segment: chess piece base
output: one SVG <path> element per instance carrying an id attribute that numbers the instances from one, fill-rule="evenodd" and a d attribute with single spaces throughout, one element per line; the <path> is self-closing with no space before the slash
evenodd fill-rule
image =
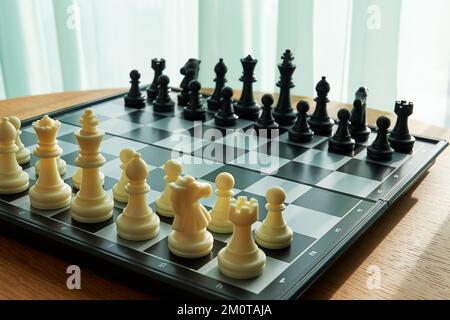
<path id="1" fill-rule="evenodd" d="M 29 193 L 30 203 L 32 207 L 42 210 L 50 210 L 63 208 L 69 206 L 71 201 L 72 190 L 69 185 L 63 184 L 62 188 L 57 187 L 53 188 L 41 188 L 36 184 L 31 187 Z"/>
<path id="2" fill-rule="evenodd" d="M 288 135 L 289 139 L 295 142 L 304 143 L 310 142 L 311 141 L 313 137 L 313 133 L 311 130 L 299 133 L 292 130 L 291 129 L 288 133 Z"/>
<path id="3" fill-rule="evenodd" d="M 217 113 L 216 112 L 215 119 L 215 124 L 219 126 L 226 127 L 230 127 L 235 125 L 238 118 L 238 116 L 234 115 L 232 116 L 234 117 L 226 118 L 222 117 L 222 116 Z"/>
<path id="4" fill-rule="evenodd" d="M 167 203 L 161 200 L 161 198 L 159 198 L 156 202 L 155 208 L 157 213 L 162 216 L 171 218 L 175 216 L 174 215 L 172 207 L 170 203 Z"/>
<path id="5" fill-rule="evenodd" d="M 273 231 L 266 227 L 264 223 L 255 231 L 255 237 L 256 243 L 262 247 L 269 249 L 281 249 L 289 247 L 291 245 L 293 237 L 293 232 L 291 228 L 287 226 L 281 228 Z"/>
<path id="6" fill-rule="evenodd" d="M 22 192 L 28 189 L 29 185 L 29 175 L 23 171 L 19 171 L 18 173 L 0 174 L 0 194 L 14 194 Z"/>
<path id="7" fill-rule="evenodd" d="M 155 112 L 166 113 L 170 113 L 174 111 L 174 109 L 175 103 L 172 101 L 165 103 L 161 104 L 156 102 L 156 101 L 154 102 L 153 103 L 153 108 Z"/>
<path id="8" fill-rule="evenodd" d="M 137 109 L 144 108 L 146 104 L 145 102 L 145 98 L 144 97 L 136 98 L 130 98 L 127 96 L 124 97 L 125 105 L 126 107 L 137 108 Z"/>
<path id="9" fill-rule="evenodd" d="M 16 158 L 19 165 L 23 165 L 29 162 L 30 162 L 31 157 L 30 152 L 31 151 L 26 148 L 23 148 L 16 152 Z"/>
<path id="10" fill-rule="evenodd" d="M 375 161 L 385 162 L 386 161 L 390 161 L 394 152 L 394 151 L 391 147 L 390 150 L 385 150 L 381 151 L 376 149 L 371 146 L 370 145 L 367 149 L 367 157 Z"/>
<path id="11" fill-rule="evenodd" d="M 219 271 L 225 275 L 231 278 L 238 279 L 249 279 L 254 278 L 258 276 L 263 272 L 266 262 L 266 255 L 261 249 L 257 248 L 252 252 L 245 256 L 240 255 L 236 255 L 232 253 L 225 247 L 219 251 L 217 258 L 218 260 Z"/>
<path id="12" fill-rule="evenodd" d="M 350 129 L 351 135 L 353 139 L 355 139 L 356 142 L 363 142 L 367 141 L 371 132 L 371 130 L 367 127 L 363 128 L 365 129 L 359 130 L 354 130 Z"/>
<path id="13" fill-rule="evenodd" d="M 317 119 L 313 116 L 311 116 L 308 121 L 309 124 L 314 134 L 324 136 L 329 136 L 332 134 L 332 130 L 335 123 L 334 122 L 331 118 L 323 119 Z"/>
<path id="14" fill-rule="evenodd" d="M 94 199 L 88 199 L 81 197 L 79 193 L 77 195 L 72 201 L 70 208 L 72 218 L 77 221 L 83 223 L 98 223 L 103 222 L 111 218 L 112 216 L 114 204 L 113 200 L 105 191 L 102 197 Z"/>
<path id="15" fill-rule="evenodd" d="M 116 221 L 117 228 L 117 232 L 120 237 L 132 241 L 142 241 L 151 239 L 158 235 L 160 227 L 160 223 L 159 218 L 156 214 L 152 213 L 142 216 L 136 217 L 132 217 L 126 214 L 126 208 L 124 212 L 119 215 Z"/>
<path id="16" fill-rule="evenodd" d="M 260 107 L 256 103 L 252 105 L 242 105 L 238 102 L 234 104 L 234 108 L 235 114 L 237 114 L 240 119 L 243 119 L 253 121 L 257 120 L 259 117 Z"/>
<path id="17" fill-rule="evenodd" d="M 180 232 L 173 230 L 170 234 L 168 238 L 168 244 L 170 252 L 171 252 L 177 256 L 185 258 L 197 258 L 202 257 L 207 255 L 211 252 L 213 245 L 213 237 L 211 233 L 207 231 L 201 232 L 197 238 L 197 239 L 190 237 L 183 236 Z"/>
<path id="18" fill-rule="evenodd" d="M 397 152 L 404 153 L 406 154 L 411 152 L 413 148 L 415 142 L 415 138 L 412 136 L 405 140 L 401 139 L 403 140 L 398 139 L 390 134 L 388 138 L 392 148 Z"/>
<path id="19" fill-rule="evenodd" d="M 209 224 L 208 227 L 209 230 L 217 233 L 224 234 L 232 233 L 233 231 L 233 225 L 231 221 L 227 220 L 220 220 L 212 218 L 212 219 Z"/>
<path id="20" fill-rule="evenodd" d="M 194 121 L 197 120 L 201 121 L 205 120 L 206 112 L 207 111 L 203 108 L 199 109 L 191 110 L 185 106 L 183 114 L 185 119 Z"/>
<path id="21" fill-rule="evenodd" d="M 329 150 L 334 153 L 346 155 L 352 153 L 354 149 L 355 143 L 356 142 L 352 139 L 351 141 L 342 142 L 340 141 L 336 141 L 332 138 L 330 138 L 329 143 Z"/>
<path id="22" fill-rule="evenodd" d="M 221 103 L 219 99 L 212 99 L 211 96 L 208 100 L 207 98 L 207 104 L 208 110 L 214 111 L 218 111 L 220 109 Z"/>

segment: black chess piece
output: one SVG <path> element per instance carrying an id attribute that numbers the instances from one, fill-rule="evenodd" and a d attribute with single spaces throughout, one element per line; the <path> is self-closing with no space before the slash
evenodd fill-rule
<path id="1" fill-rule="evenodd" d="M 292 80 L 292 76 L 294 71 L 295 71 L 296 67 L 292 62 L 294 59 L 292 52 L 288 49 L 287 49 L 281 58 L 283 59 L 282 63 L 277 65 L 280 73 L 280 79 L 276 85 L 280 88 L 280 92 L 278 101 L 273 113 L 273 115 L 277 123 L 282 126 L 290 126 L 295 122 L 296 116 L 292 107 L 291 101 L 290 90 L 292 88 L 295 86 Z"/>
<path id="2" fill-rule="evenodd" d="M 139 72 L 136 70 L 132 70 L 130 73 L 131 82 L 130 80 L 131 86 L 129 92 L 126 94 L 124 98 L 125 106 L 128 107 L 140 109 L 145 107 L 145 98 L 143 94 L 141 92 L 139 86 L 140 81 L 139 80 L 141 76 Z"/>
<path id="3" fill-rule="evenodd" d="M 177 97 L 179 106 L 187 106 L 188 102 L 189 102 L 190 96 L 189 83 L 193 80 L 197 80 L 201 61 L 193 58 L 190 58 L 180 70 L 180 72 L 184 77 L 180 85 L 181 91 Z"/>
<path id="4" fill-rule="evenodd" d="M 171 98 L 169 94 L 169 90 L 168 85 L 170 81 L 169 77 L 166 75 L 161 75 L 158 79 L 157 83 L 158 87 L 158 93 L 156 98 L 153 103 L 154 111 L 157 112 L 173 112 L 175 103 L 174 102 Z"/>
<path id="5" fill-rule="evenodd" d="M 152 101 L 157 98 L 158 92 L 158 80 L 162 73 L 165 68 L 165 60 L 163 59 L 158 59 L 154 58 L 151 62 L 151 67 L 154 71 L 154 77 L 152 82 L 148 88 L 147 89 L 147 100 L 151 102 Z"/>
<path id="6" fill-rule="evenodd" d="M 243 87 L 240 99 L 235 103 L 235 112 L 241 119 L 254 120 L 258 119 L 260 107 L 256 102 L 253 93 L 253 82 L 256 82 L 256 80 L 253 73 L 258 59 L 253 59 L 249 54 L 246 58 L 240 59 L 243 69 L 243 74 L 239 80 L 243 83 Z"/>
<path id="7" fill-rule="evenodd" d="M 219 126 L 226 127 L 230 127 L 235 125 L 238 117 L 234 112 L 234 108 L 232 102 L 231 104 L 231 99 L 233 95 L 233 90 L 229 87 L 224 87 L 221 91 L 221 106 L 219 110 L 215 115 L 215 124 Z"/>
<path id="8" fill-rule="evenodd" d="M 333 136 L 329 138 L 329 151 L 340 154 L 350 154 L 354 149 L 355 144 L 355 140 L 351 138 L 349 130 L 349 125 L 350 113 L 347 109 L 343 108 L 338 111 L 338 117 L 339 121 L 337 130 Z"/>
<path id="9" fill-rule="evenodd" d="M 378 128 L 376 137 L 374 141 L 367 149 L 367 156 L 371 159 L 377 161 L 391 161 L 394 151 L 389 142 L 388 137 L 388 128 L 390 127 L 391 123 L 390 119 L 384 116 L 380 116 L 377 120 L 376 124 Z"/>
<path id="10" fill-rule="evenodd" d="M 316 103 L 316 107 L 313 114 L 309 119 L 309 124 L 315 135 L 329 136 L 331 135 L 334 122 L 328 115 L 327 108 L 327 104 L 329 101 L 327 97 L 330 90 L 330 86 L 326 80 L 326 77 L 323 76 L 321 80 L 317 83 L 316 88 L 317 96 L 315 99 Z"/>
<path id="11" fill-rule="evenodd" d="M 415 142 L 415 138 L 409 133 L 408 124 L 408 118 L 413 112 L 413 103 L 402 100 L 403 101 L 396 101 L 394 111 L 397 115 L 396 123 L 392 131 L 389 135 L 388 138 L 391 145 L 396 152 L 405 153 L 410 153 L 412 150 Z"/>
<path id="12" fill-rule="evenodd" d="M 351 136 L 358 142 L 363 142 L 367 141 L 371 131 L 368 127 L 366 121 L 366 104 L 368 89 L 364 87 L 360 87 L 355 94 L 355 99 L 353 103 L 353 109 L 352 107 L 350 122 L 351 122 L 350 129 Z"/>
<path id="13" fill-rule="evenodd" d="M 216 76 L 214 80 L 215 84 L 215 88 L 212 94 L 207 100 L 207 105 L 209 110 L 214 110 L 212 111 L 218 110 L 221 106 L 221 92 L 224 87 L 227 80 L 225 76 L 227 72 L 227 67 L 224 63 L 222 58 L 220 58 L 214 69 Z"/>
<path id="14" fill-rule="evenodd" d="M 261 99 L 262 107 L 262 111 L 261 115 L 257 121 L 254 125 L 255 130 L 257 135 L 261 135 L 264 136 L 264 132 L 267 138 L 272 138 L 272 130 L 278 130 L 280 126 L 276 122 L 272 114 L 272 107 L 274 100 L 272 94 L 264 94 Z"/>
<path id="15" fill-rule="evenodd" d="M 188 86 L 190 94 L 190 98 L 188 103 L 184 110 L 184 118 L 188 120 L 199 120 L 203 121 L 205 119 L 206 111 L 204 106 L 204 102 L 200 93 L 201 86 L 200 82 L 196 80 L 192 80 Z"/>
<path id="16" fill-rule="evenodd" d="M 307 119 L 308 118 L 307 113 L 309 111 L 310 107 L 308 102 L 304 100 L 300 100 L 297 105 L 297 119 L 293 127 L 289 130 L 288 135 L 289 139 L 293 141 L 302 143 L 306 143 L 311 141 L 313 137 L 313 133 L 308 124 Z"/>

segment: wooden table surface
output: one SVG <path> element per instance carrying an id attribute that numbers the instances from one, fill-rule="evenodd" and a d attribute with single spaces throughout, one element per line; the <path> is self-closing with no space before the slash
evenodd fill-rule
<path id="1" fill-rule="evenodd" d="M 450 147 L 443 152 L 422 180 L 386 212 L 384 216 L 343 255 L 306 293 L 302 298 L 311 299 L 450 299 Z M 82 275 L 81 290 L 68 290 L 66 286 L 66 267 L 75 262 L 56 257 L 9 236 L 4 236 L 5 230 L 0 230 L 0 298 L 5 299 L 147 299 L 153 297 L 147 293 L 118 282 L 81 265 Z M 0 101 L 0 116 L 15 114 L 23 119 L 42 114 L 65 107 L 117 93 L 124 89 L 109 89 L 90 91 L 68 92 L 12 99 Z M 450 140 L 450 130 L 429 125 L 411 118 L 409 130 L 413 133 Z M 367 285 L 371 280 L 371 272 L 375 269 L 380 271 L 380 285 L 376 288 Z M 381 112 L 368 109 L 368 122 L 373 124 Z M 329 103 L 329 112 L 334 118 L 338 109 L 343 104 Z M 311 106 L 315 106 L 310 99 Z"/>

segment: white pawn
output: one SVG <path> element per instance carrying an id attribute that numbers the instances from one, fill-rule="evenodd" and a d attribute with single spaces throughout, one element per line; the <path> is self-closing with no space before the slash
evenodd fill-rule
<path id="1" fill-rule="evenodd" d="M 173 209 L 172 208 L 170 183 L 175 182 L 179 177 L 181 175 L 182 169 L 181 163 L 177 160 L 171 159 L 164 164 L 165 180 L 165 189 L 157 200 L 156 203 L 156 209 L 157 213 L 163 216 L 168 217 L 174 217 Z"/>
<path id="2" fill-rule="evenodd" d="M 222 172 L 215 178 L 217 200 L 213 208 L 210 212 L 211 220 L 208 226 L 209 230 L 219 233 L 231 233 L 233 230 L 233 225 L 229 218 L 229 214 L 231 199 L 233 195 L 233 189 L 235 182 L 234 177 L 230 173 L 226 172 Z"/>
<path id="3" fill-rule="evenodd" d="M 136 152 L 133 148 L 128 147 L 121 150 L 119 157 L 121 162 L 122 162 L 121 167 L 122 173 L 120 179 L 113 187 L 113 196 L 115 200 L 123 203 L 127 203 L 129 196 L 125 189 L 128 182 L 128 179 L 125 171 L 128 163 L 133 157 Z"/>
<path id="4" fill-rule="evenodd" d="M 258 247 L 253 239 L 251 226 L 258 219 L 258 204 L 257 200 L 252 198 L 248 201 L 246 197 L 239 197 L 237 201 L 233 199 L 229 213 L 230 219 L 234 225 L 232 238 L 225 248 L 221 249 L 217 255 L 219 271 L 229 277 L 237 279 L 250 279 L 258 276 L 263 272 L 266 262 L 266 254 Z"/>
<path id="5" fill-rule="evenodd" d="M 16 146 L 17 145 L 18 149 L 16 152 L 16 157 L 18 164 L 22 165 L 27 163 L 29 162 L 31 158 L 30 154 L 30 150 L 26 148 L 25 147 L 21 140 L 20 136 L 22 132 L 21 133 L 20 127 L 21 129 L 21 122 L 19 118 L 15 116 L 9 116 L 9 120 L 11 123 L 15 128 L 17 132 L 17 135 L 15 141 Z"/>
<path id="6" fill-rule="evenodd" d="M 116 221 L 118 235 L 125 239 L 133 241 L 141 241 L 150 239 L 154 237 L 158 234 L 160 226 L 160 218 L 152 210 L 149 206 L 146 199 L 146 194 L 151 190 L 146 181 L 149 172 L 146 163 L 141 158 L 140 153 L 135 153 L 126 166 L 125 172 L 129 182 L 126 186 L 126 190 L 129 195 L 128 203 L 124 210 L 118 217 Z"/>
<path id="7" fill-rule="evenodd" d="M 0 194 L 12 194 L 22 192 L 29 188 L 29 176 L 18 163 L 16 157 L 16 152 L 18 148 L 15 142 L 16 140 L 17 132 L 13 124 L 9 121 L 7 117 L 0 118 Z"/>
<path id="8" fill-rule="evenodd" d="M 197 201 L 201 198 L 206 198 L 210 196 L 212 190 L 210 185 L 206 183 L 199 183 L 191 176 L 178 177 L 176 182 L 169 183 L 172 190 L 171 196 L 172 206 L 174 213 L 174 220 L 172 226 L 172 230 L 168 238 L 168 244 L 170 252 L 180 257 L 187 258 L 196 258 L 208 255 L 211 251 L 213 246 L 213 238 L 211 233 L 207 230 L 207 226 L 210 220 L 210 216 L 205 207 Z"/>
<path id="9" fill-rule="evenodd" d="M 279 185 L 268 189 L 266 193 L 266 198 L 267 202 L 266 207 L 268 213 L 261 225 L 256 229 L 256 242 L 262 247 L 269 249 L 282 249 L 290 246 L 293 238 L 293 231 L 286 223 L 282 214 L 285 209 L 284 200 L 285 202 L 286 196 L 285 192 Z"/>

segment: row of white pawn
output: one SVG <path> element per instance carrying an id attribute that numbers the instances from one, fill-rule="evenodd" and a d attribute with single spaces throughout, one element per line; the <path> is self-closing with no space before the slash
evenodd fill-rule
<path id="1" fill-rule="evenodd" d="M 213 236 L 207 229 L 217 233 L 233 233 L 232 238 L 226 247 L 219 252 L 218 257 L 219 270 L 230 277 L 243 279 L 255 277 L 262 273 L 266 260 L 264 252 L 258 248 L 253 238 L 251 225 L 258 219 L 259 208 L 256 200 L 243 197 L 233 198 L 234 179 L 231 174 L 224 172 L 218 175 L 215 180 L 217 200 L 212 210 L 208 212 L 198 201 L 211 195 L 210 184 L 197 182 L 192 176 L 181 176 L 181 164 L 175 160 L 168 160 L 164 166 L 166 187 L 156 203 L 156 210 L 160 215 L 174 217 L 172 231 L 169 236 L 169 249 L 173 254 L 186 258 L 195 258 L 209 255 L 213 246 Z M 87 109 L 81 118 L 82 129 L 75 133 L 81 151 L 75 162 L 80 168 L 73 178 L 73 185 L 80 189 L 75 198 L 71 200 L 71 189 L 60 177 L 62 167 L 58 166 L 62 152 L 56 143 L 56 135 L 61 123 L 46 116 L 32 124 L 38 137 L 38 148 L 33 152 L 41 161 L 40 167 L 41 172 L 35 185 L 29 191 L 31 205 L 42 210 L 52 210 L 70 205 L 72 218 L 77 221 L 85 223 L 99 223 L 111 218 L 114 205 L 112 198 L 103 190 L 103 176 L 99 170 L 105 161 L 99 150 L 104 132 L 97 128 L 98 122 L 91 109 Z M 130 148 L 126 148 L 120 153 L 122 176 L 113 189 L 114 199 L 128 204 L 116 220 L 117 234 L 126 240 L 141 241 L 153 238 L 159 233 L 160 219 L 147 204 L 146 195 L 150 190 L 146 180 L 148 176 L 148 167 L 140 155 Z M 27 153 L 19 150 L 26 150 L 20 140 L 20 133 L 16 119 L 2 118 L 0 128 L 0 177 L 4 178 L 0 184 L 0 193 L 11 193 L 22 192 L 28 188 L 29 175 L 20 168 L 18 154 Z M 268 216 L 256 230 L 256 241 L 260 246 L 271 249 L 280 249 L 288 247 L 292 242 L 293 232 L 286 224 L 283 217 L 285 193 L 281 187 L 272 187 L 266 192 Z M 5 180 L 10 182 L 5 188 Z"/>

